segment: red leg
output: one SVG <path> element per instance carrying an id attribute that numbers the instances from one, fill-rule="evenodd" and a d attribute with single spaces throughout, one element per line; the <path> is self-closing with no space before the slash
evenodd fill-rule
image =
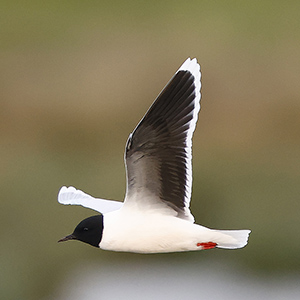
<path id="1" fill-rule="evenodd" d="M 205 243 L 197 243 L 198 248 L 199 247 L 202 247 L 202 250 L 205 250 L 215 248 L 217 244 L 213 242 L 209 242 Z"/>

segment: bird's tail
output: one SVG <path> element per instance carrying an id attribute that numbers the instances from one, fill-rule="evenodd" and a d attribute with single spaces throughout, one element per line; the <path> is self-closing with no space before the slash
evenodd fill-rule
<path id="1" fill-rule="evenodd" d="M 234 249 L 241 248 L 247 245 L 248 239 L 251 232 L 251 230 L 217 230 L 218 232 L 222 234 L 216 246 L 216 247 L 220 248 L 229 249 Z"/>

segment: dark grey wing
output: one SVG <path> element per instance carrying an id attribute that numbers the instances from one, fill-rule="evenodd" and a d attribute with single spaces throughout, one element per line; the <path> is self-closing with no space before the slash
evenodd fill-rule
<path id="1" fill-rule="evenodd" d="M 196 60 L 187 59 L 163 90 L 154 102 L 128 139 L 125 152 L 125 157 L 127 176 L 127 191 L 124 206 L 134 203 L 137 205 L 141 204 L 144 210 L 152 205 L 156 204 L 171 208 L 176 212 L 178 217 L 194 221 L 194 219 L 189 209 L 189 205 L 191 196 L 192 178 L 192 137 L 196 124 L 200 107 L 200 90 L 201 86 L 200 79 L 200 67 Z"/>

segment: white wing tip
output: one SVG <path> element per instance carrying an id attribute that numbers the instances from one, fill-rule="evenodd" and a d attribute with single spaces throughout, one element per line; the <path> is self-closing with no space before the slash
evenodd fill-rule
<path id="1" fill-rule="evenodd" d="M 64 186 L 59 190 L 58 197 L 58 202 L 65 205 L 80 205 L 84 207 L 92 209 L 103 214 L 109 212 L 120 209 L 124 203 L 121 202 L 102 199 L 95 198 L 87 194 L 82 191 L 77 189 L 72 186 L 68 187 Z"/>
<path id="2" fill-rule="evenodd" d="M 190 59 L 192 58 L 187 58 L 185 61 L 178 70 L 177 72 L 182 71 L 187 71 L 191 72 L 197 79 L 199 76 L 199 81 L 201 76 L 200 71 L 200 67 L 199 63 L 198 63 L 196 58 Z"/>
<path id="3" fill-rule="evenodd" d="M 73 186 L 65 187 L 67 186 L 63 186 L 59 191 L 58 196 L 58 202 L 65 205 L 72 204 L 81 204 L 77 201 L 80 199 L 86 198 L 90 198 L 92 197 L 88 195 L 83 192 L 84 191 L 78 190 Z"/>
<path id="4" fill-rule="evenodd" d="M 200 101 L 201 95 L 200 91 L 201 87 L 201 77 L 200 66 L 196 58 L 190 59 L 189 57 L 181 66 L 178 70 L 177 73 L 180 71 L 189 71 L 194 77 L 195 88 L 196 96 L 196 102 L 199 103 Z M 196 113 L 197 114 L 198 112 L 198 108 Z M 200 108 L 200 103 L 199 105 L 199 110 Z"/>

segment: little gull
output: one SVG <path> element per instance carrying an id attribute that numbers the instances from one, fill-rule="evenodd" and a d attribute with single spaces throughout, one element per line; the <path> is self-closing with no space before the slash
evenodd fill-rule
<path id="1" fill-rule="evenodd" d="M 200 67 L 196 59 L 188 58 L 182 65 L 162 91 L 128 138 L 125 150 L 125 160 L 127 180 L 127 188 L 124 202 L 113 201 L 95 198 L 73 187 L 61 187 L 58 196 L 58 201 L 63 204 L 80 205 L 102 213 L 83 220 L 78 224 L 73 233 L 58 241 L 78 240 L 105 250 L 144 253 L 156 253 L 201 250 L 215 248 L 235 249 L 244 247 L 247 243 L 250 230 L 221 230 L 211 229 L 194 223 L 194 218 L 189 208 L 192 184 L 192 137 L 196 124 L 200 107 L 200 98 L 201 78 Z"/>

